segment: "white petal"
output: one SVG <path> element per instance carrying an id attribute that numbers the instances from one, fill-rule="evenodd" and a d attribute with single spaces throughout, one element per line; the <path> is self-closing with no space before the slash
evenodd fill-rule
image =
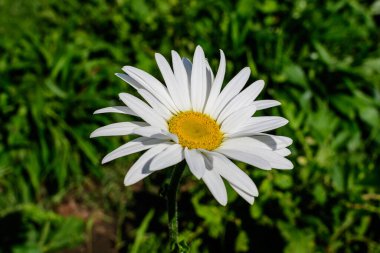
<path id="1" fill-rule="evenodd" d="M 259 101 L 254 101 L 253 103 L 257 108 L 257 110 L 261 110 L 277 106 L 281 105 L 282 104 L 278 101 L 274 100 L 257 100 Z"/>
<path id="2" fill-rule="evenodd" d="M 176 51 L 172 51 L 172 61 L 174 73 L 176 79 L 179 85 L 180 92 L 183 92 L 182 97 L 183 101 L 182 102 L 184 106 L 184 110 L 191 110 L 190 91 L 189 86 L 190 88 L 190 79 L 189 79 L 187 71 L 184 64 L 181 59 L 179 55 Z M 191 64 L 190 66 L 190 75 L 191 73 Z"/>
<path id="3" fill-rule="evenodd" d="M 225 136 L 232 137 L 248 136 L 263 132 L 269 131 L 283 126 L 287 124 L 288 122 L 289 121 L 284 118 L 276 116 L 263 116 L 261 117 L 253 117 L 249 119 L 245 126 L 244 126 L 240 128 L 234 133 L 229 133 Z"/>
<path id="4" fill-rule="evenodd" d="M 190 101 L 191 99 L 191 95 L 190 97 L 191 91 L 191 77 L 192 69 L 192 65 L 191 61 L 187 58 L 182 58 L 182 61 L 186 70 L 187 75 L 188 79 L 188 86 Z"/>
<path id="5" fill-rule="evenodd" d="M 154 110 L 166 120 L 169 120 L 173 115 L 166 106 L 165 106 L 155 97 L 148 91 L 144 89 L 137 89 L 138 93 L 145 99 Z"/>
<path id="6" fill-rule="evenodd" d="M 223 121 L 221 127 L 221 131 L 225 133 L 231 133 L 233 132 L 247 122 L 250 118 L 255 112 L 256 111 L 256 107 L 254 105 L 250 105 L 232 113 Z"/>
<path id="7" fill-rule="evenodd" d="M 250 152 L 257 154 L 257 155 L 266 160 L 270 163 L 271 167 L 275 169 L 293 169 L 294 166 L 293 165 L 289 160 L 280 155 L 275 152 L 277 151 L 273 151 L 262 149 L 250 149 Z"/>
<path id="8" fill-rule="evenodd" d="M 119 96 L 122 101 L 137 114 L 145 121 L 151 125 L 159 127 L 163 129 L 167 129 L 168 127 L 166 121 L 144 102 L 134 96 L 127 93 L 120 93 Z"/>
<path id="9" fill-rule="evenodd" d="M 274 152 L 280 155 L 285 157 L 286 156 L 287 156 L 291 154 L 291 151 L 289 149 L 285 148 L 283 149 L 275 150 Z"/>
<path id="10" fill-rule="evenodd" d="M 188 149 L 187 146 L 184 150 L 184 154 L 185 158 L 190 170 L 197 179 L 200 179 L 203 175 L 206 169 L 205 164 L 204 158 L 202 154 L 197 150 L 193 149 Z"/>
<path id="11" fill-rule="evenodd" d="M 149 171 L 149 166 L 152 159 L 158 154 L 169 146 L 171 144 L 162 143 L 164 144 L 159 144 L 153 147 L 144 153 L 133 165 L 128 171 L 124 179 L 124 185 L 127 186 L 131 185 L 139 181 L 148 176 L 153 172 Z"/>
<path id="12" fill-rule="evenodd" d="M 221 177 L 215 170 L 211 169 L 212 170 L 206 169 L 204 174 L 202 178 L 205 183 L 212 194 L 219 203 L 224 207 L 227 203 L 227 192 L 223 181 Z"/>
<path id="13" fill-rule="evenodd" d="M 271 169 L 271 164 L 266 160 L 257 155 L 250 153 L 234 149 L 226 149 L 222 147 L 214 151 L 220 153 L 232 159 L 244 162 L 253 166 L 260 168 L 260 169 L 269 170 Z"/>
<path id="14" fill-rule="evenodd" d="M 198 112 L 202 112 L 206 101 L 207 85 L 206 71 L 205 58 L 203 50 L 200 46 L 197 46 L 194 54 L 192 71 L 191 76 L 191 99 L 193 110 Z"/>
<path id="15" fill-rule="evenodd" d="M 115 75 L 132 86 L 133 88 L 138 89 L 144 88 L 142 84 L 141 84 L 137 81 L 128 75 L 120 73 L 115 73 Z"/>
<path id="16" fill-rule="evenodd" d="M 177 144 L 173 144 L 154 158 L 151 163 L 149 168 L 151 171 L 155 171 L 163 169 L 176 164 L 180 162 L 184 159 L 183 149 L 181 145 Z"/>
<path id="17" fill-rule="evenodd" d="M 148 149 L 156 145 L 161 143 L 165 143 L 167 141 L 157 139 L 153 139 L 144 137 L 139 137 L 121 146 L 110 153 L 103 158 L 102 163 L 103 164 L 118 158 L 132 154 L 141 151 Z"/>
<path id="18" fill-rule="evenodd" d="M 104 126 L 97 129 L 91 133 L 90 138 L 98 137 L 103 136 L 120 136 L 132 134 L 134 129 L 143 126 L 147 126 L 148 124 L 144 122 L 121 122 L 119 123 L 115 123 Z"/>
<path id="19" fill-rule="evenodd" d="M 169 64 L 165 58 L 160 54 L 156 52 L 155 56 L 157 64 L 165 81 L 167 87 L 170 95 L 176 106 L 179 110 L 185 110 L 185 106 L 182 101 L 186 100 L 185 99 L 185 93 L 181 92 L 181 86 L 174 75 L 174 74 Z"/>
<path id="20" fill-rule="evenodd" d="M 96 110 L 94 113 L 94 114 L 111 113 L 117 113 L 131 115 L 133 116 L 137 116 L 138 115 L 129 108 L 125 106 L 111 106 L 113 107 L 108 107 Z"/>
<path id="21" fill-rule="evenodd" d="M 292 169 L 293 167 L 292 163 L 287 159 L 283 157 L 275 152 L 266 148 L 262 148 L 257 146 L 258 145 L 258 141 L 251 138 L 241 138 L 237 139 L 224 142 L 223 145 L 216 151 L 220 152 L 220 150 L 232 150 L 249 154 L 257 156 L 267 161 L 270 165 L 270 167 L 278 169 Z"/>
<path id="22" fill-rule="evenodd" d="M 208 156 L 211 156 L 213 169 L 216 169 L 218 173 L 230 183 L 235 185 L 248 194 L 252 196 L 258 196 L 258 190 L 251 178 L 232 162 L 229 159 L 222 155 L 214 152 L 208 152 Z"/>
<path id="23" fill-rule="evenodd" d="M 130 76 L 134 79 L 139 83 L 140 83 L 142 87 L 146 89 L 152 94 L 171 111 L 174 112 L 178 112 L 178 109 L 176 107 L 167 90 L 163 84 L 151 75 L 146 72 L 131 66 L 124 66 L 122 69 Z"/>
<path id="24" fill-rule="evenodd" d="M 265 83 L 264 80 L 257 80 L 248 87 L 242 92 L 244 94 L 240 97 L 243 99 L 250 101 L 250 102 L 255 100 L 261 92 L 264 87 Z"/>
<path id="25" fill-rule="evenodd" d="M 213 107 L 213 109 L 211 109 L 211 115 L 215 118 L 217 118 L 220 113 L 230 100 L 238 94 L 244 86 L 248 80 L 251 72 L 250 71 L 249 67 L 245 67 L 228 83 L 219 95 Z"/>
<path id="26" fill-rule="evenodd" d="M 262 133 L 262 134 L 250 136 L 250 138 L 256 139 L 257 140 L 263 143 L 269 147 L 273 150 L 276 150 L 285 148 L 292 144 L 292 142 L 293 142 L 291 138 L 285 136 L 281 136 L 266 134 Z"/>
<path id="27" fill-rule="evenodd" d="M 210 76 L 208 77 L 210 80 L 210 84 L 211 86 L 214 82 L 214 74 L 210 65 L 209 64 L 208 60 L 206 58 L 206 66 L 207 74 Z"/>
<path id="28" fill-rule="evenodd" d="M 257 148 L 261 148 L 269 150 L 276 150 L 275 146 L 274 146 L 262 141 L 255 138 L 254 137 L 256 136 L 251 136 L 253 137 L 242 137 L 230 138 L 226 138 L 223 142 L 221 146 L 222 147 L 229 149 L 231 149 L 237 146 L 242 145 L 247 145 L 251 147 Z"/>
<path id="29" fill-rule="evenodd" d="M 251 205 L 253 205 L 255 197 L 251 195 L 242 190 L 237 186 L 233 184 L 230 184 L 233 189 L 244 199 Z"/>
<path id="30" fill-rule="evenodd" d="M 138 135 L 146 137 L 159 139 L 166 140 L 172 140 L 178 143 L 178 137 L 175 135 L 167 131 L 157 127 L 151 126 L 147 126 L 143 127 L 135 128 L 133 131 L 133 133 Z"/>
<path id="31" fill-rule="evenodd" d="M 224 78 L 226 69 L 226 63 L 225 56 L 222 50 L 220 50 L 220 61 L 218 69 L 217 74 L 214 81 L 212 86 L 211 87 L 210 93 L 208 97 L 207 103 L 204 111 L 207 115 L 211 113 L 211 109 L 213 109 L 217 98 L 220 93 Z"/>
<path id="32" fill-rule="evenodd" d="M 214 75 L 212 70 L 206 58 L 205 62 L 206 70 L 206 81 L 207 85 L 206 100 L 207 102 L 207 99 L 209 96 L 213 82 L 214 82 Z"/>
<path id="33" fill-rule="evenodd" d="M 221 112 L 219 116 L 218 117 L 218 122 L 221 122 L 232 113 L 235 112 L 244 107 L 251 105 L 254 100 L 259 94 L 263 88 L 264 86 L 264 81 L 262 80 L 258 80 L 249 86 L 233 98 L 226 106 Z"/>

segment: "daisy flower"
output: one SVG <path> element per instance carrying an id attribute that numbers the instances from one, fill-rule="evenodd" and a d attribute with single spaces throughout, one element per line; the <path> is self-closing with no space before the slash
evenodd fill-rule
<path id="1" fill-rule="evenodd" d="M 106 113 L 118 113 L 136 116 L 137 121 L 115 123 L 99 128 L 92 133 L 90 137 L 108 136 L 137 135 L 141 136 L 119 147 L 104 157 L 103 164 L 118 158 L 142 151 L 147 150 L 131 167 L 125 177 L 124 182 L 126 186 L 134 184 L 156 171 L 167 168 L 185 160 L 192 174 L 198 179 L 202 179 L 217 201 L 222 205 L 227 204 L 227 193 L 223 179 L 225 179 L 238 194 L 251 204 L 258 195 L 258 190 L 251 178 L 229 159 L 240 161 L 264 170 L 279 169 L 292 169 L 294 165 L 285 157 L 291 153 L 287 148 L 293 141 L 288 137 L 272 135 L 267 132 L 287 124 L 288 120 L 277 116 L 253 116 L 256 111 L 280 105 L 276 100 L 255 100 L 265 85 L 261 79 L 243 89 L 250 76 L 250 69 L 245 67 L 222 88 L 226 67 L 224 52 L 220 50 L 220 63 L 215 77 L 208 63 L 201 47 L 197 45 L 192 62 L 185 58 L 181 58 L 177 52 L 172 51 L 172 67 L 161 54 L 156 53 L 155 57 L 165 83 L 165 85 L 147 72 L 131 66 L 122 67 L 125 74 L 119 73 L 115 74 L 135 89 L 142 98 L 126 93 L 118 94 L 125 106 L 108 107 L 95 111 L 95 114 Z"/>

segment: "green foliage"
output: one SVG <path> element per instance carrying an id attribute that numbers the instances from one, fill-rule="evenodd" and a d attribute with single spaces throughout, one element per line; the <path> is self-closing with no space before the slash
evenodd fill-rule
<path id="1" fill-rule="evenodd" d="M 11 212 L 2 212 L 0 216 L 0 225 L 2 229 L 0 233 L 1 237 L 1 245 L 0 252 L 17 252 L 38 253 L 51 252 L 59 249 L 71 247 L 76 245 L 84 240 L 84 223 L 82 220 L 75 218 L 65 218 L 56 214 L 57 213 L 42 209 L 32 204 L 26 204 L 15 207 Z"/>
<path id="2" fill-rule="evenodd" d="M 125 0 L 65 1 L 40 1 L 0 0 L 0 252 L 55 252 L 91 241 L 90 231 L 96 220 L 65 217 L 57 211 L 69 195 L 88 209 L 106 213 L 104 220 L 115 225 L 114 247 L 122 252 L 166 252 L 167 248 L 165 201 L 158 196 L 158 188 L 165 180 L 165 173 L 158 174 L 133 187 L 122 187 L 122 177 L 138 155 L 120 159 L 107 166 L 100 166 L 101 157 L 131 137 L 89 140 L 90 132 L 101 125 L 130 119 L 122 115 L 92 116 L 92 112 L 98 108 L 119 104 L 117 93 L 134 91 L 114 75 L 124 65 L 134 65 L 160 77 L 154 61 L 154 52 L 160 52 L 169 57 L 171 48 L 190 58 L 197 43 L 202 45 L 213 69 L 217 67 L 219 48 L 223 49 L 228 59 L 227 77 L 231 78 L 246 64 L 253 70 L 251 80 L 264 79 L 267 85 L 261 97 L 278 99 L 283 106 L 263 113 L 281 115 L 290 120 L 289 125 L 278 130 L 277 134 L 290 136 L 294 141 L 290 158 L 296 166 L 293 171 L 263 171 L 239 164 L 254 180 L 259 187 L 260 195 L 253 206 L 248 205 L 229 188 L 229 206 L 218 206 L 203 184 L 188 174 L 183 182 L 180 205 L 180 228 L 183 247 L 195 252 L 380 252 L 380 168 L 380 114 L 380 2 L 351 0 L 308 1 L 304 0 L 286 1 L 264 0 L 212 1 L 180 0 L 160 1 Z"/>
<path id="3" fill-rule="evenodd" d="M 132 253 L 137 253 L 142 251 L 143 239 L 145 233 L 146 233 L 148 226 L 150 222 L 153 217 L 154 213 L 153 209 L 149 211 L 149 212 L 144 219 L 141 224 L 136 234 L 136 238 L 134 242 L 130 251 Z M 146 252 L 149 249 L 145 249 Z"/>

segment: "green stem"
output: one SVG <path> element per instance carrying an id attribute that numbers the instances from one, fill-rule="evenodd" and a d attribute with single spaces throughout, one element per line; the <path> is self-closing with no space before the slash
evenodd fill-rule
<path id="1" fill-rule="evenodd" d="M 177 194 L 181 177 L 183 173 L 185 167 L 186 166 L 182 163 L 173 167 L 173 169 L 167 193 L 167 200 L 168 216 L 169 228 L 170 248 L 172 253 L 177 252 L 179 248 L 178 245 L 178 224 L 177 201 Z"/>

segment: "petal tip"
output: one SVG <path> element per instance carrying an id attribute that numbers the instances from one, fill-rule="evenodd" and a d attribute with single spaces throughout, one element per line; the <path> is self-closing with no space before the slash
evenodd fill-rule
<path id="1" fill-rule="evenodd" d="M 124 66 L 123 65 L 122 70 L 127 73 L 129 71 L 130 67 L 131 66 L 126 66 L 128 65 Z"/>
<path id="2" fill-rule="evenodd" d="M 204 52 L 203 48 L 199 45 L 197 45 L 195 50 L 195 54 L 199 53 L 203 56 L 204 56 Z"/>
<path id="3" fill-rule="evenodd" d="M 162 56 L 161 54 L 156 52 L 154 55 L 155 55 L 155 59 L 158 60 L 163 58 L 163 54 Z"/>
<path id="4" fill-rule="evenodd" d="M 265 86 L 265 81 L 261 79 L 260 79 L 256 81 L 257 85 L 264 86 Z"/>
<path id="5" fill-rule="evenodd" d="M 250 75 L 251 73 L 251 68 L 247 66 L 243 68 L 242 71 L 246 72 L 247 75 Z"/>
<path id="6" fill-rule="evenodd" d="M 98 132 L 99 128 L 97 129 L 92 132 L 91 131 L 90 138 L 92 138 L 99 137 Z"/>
<path id="7" fill-rule="evenodd" d="M 225 206 L 227 205 L 227 199 L 219 201 L 218 201 L 220 205 Z"/>
<path id="8" fill-rule="evenodd" d="M 120 93 L 118 94 L 120 99 L 122 100 L 126 98 L 128 95 L 128 93 Z"/>
<path id="9" fill-rule="evenodd" d="M 124 186 L 129 186 L 135 183 L 131 181 L 129 177 L 126 176 L 124 180 Z"/>

